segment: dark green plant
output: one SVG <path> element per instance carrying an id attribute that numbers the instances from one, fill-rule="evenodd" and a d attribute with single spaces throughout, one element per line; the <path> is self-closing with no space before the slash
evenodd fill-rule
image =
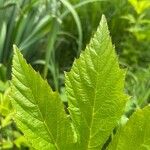
<path id="1" fill-rule="evenodd" d="M 7 73 L 5 72 L 7 71 L 6 67 L 2 64 L 0 64 L 0 93 L 4 93 L 5 91 L 8 87 L 9 86 L 8 83 L 6 76 Z"/>

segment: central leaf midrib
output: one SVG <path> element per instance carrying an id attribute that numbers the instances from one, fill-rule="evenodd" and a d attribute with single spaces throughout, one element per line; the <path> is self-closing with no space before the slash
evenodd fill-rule
<path id="1" fill-rule="evenodd" d="M 92 115 L 91 119 L 91 123 L 89 127 L 90 127 L 89 130 L 88 142 L 87 146 L 87 150 L 90 149 L 90 144 L 91 140 L 90 142 L 91 136 L 91 131 L 93 124 L 93 117 L 94 119 L 93 115 L 94 117 L 95 107 L 95 101 L 97 94 L 96 96 L 98 84 L 97 80 L 98 81 L 99 74 L 98 70 L 97 73 L 98 73 L 96 77 L 96 81 L 94 93 L 93 105 L 92 112 L 91 117 Z M 98 66 L 97 68 L 99 69 L 99 64 L 98 60 L 99 62 L 99 57 L 98 57 L 96 62 L 98 63 L 96 63 Z M 107 58 L 104 64 L 107 62 L 108 64 Z M 107 50 L 109 43 L 109 41 L 108 44 L 106 48 Z M 108 76 L 110 72 L 106 75 Z M 111 51 L 110 51 L 111 53 L 113 52 Z M 108 57 L 108 54 L 107 55 Z M 106 76 L 105 77 L 106 79 Z"/>
<path id="2" fill-rule="evenodd" d="M 55 143 L 55 139 L 53 135 L 49 129 L 48 125 L 47 127 L 47 122 L 45 118 L 44 120 L 43 114 L 39 106 L 38 107 L 38 103 L 35 99 L 35 95 L 34 97 L 33 92 L 32 94 L 36 103 L 35 105 L 37 105 L 37 107 L 39 110 L 39 112 L 43 120 L 43 123 L 46 129 L 47 130 L 49 135 L 53 142 L 53 143 L 57 150 L 61 150 L 60 149 L 58 145 L 56 141 Z M 32 92 L 32 90 L 30 91 Z M 37 88 L 37 85 L 36 86 Z"/>

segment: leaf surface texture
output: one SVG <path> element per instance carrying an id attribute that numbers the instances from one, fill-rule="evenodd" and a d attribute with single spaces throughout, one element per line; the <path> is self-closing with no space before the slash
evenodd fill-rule
<path id="1" fill-rule="evenodd" d="M 86 48 L 84 52 L 80 55 L 80 58 L 75 60 L 72 68 L 70 72 L 66 74 L 66 89 L 68 98 L 69 106 L 69 111 L 75 127 L 79 141 L 79 149 L 84 150 L 97 150 L 101 149 L 104 144 L 115 127 L 123 112 L 125 104 L 127 97 L 124 93 L 124 85 L 125 71 L 120 69 L 116 53 L 110 37 L 105 17 L 103 15 L 100 25 L 97 30 L 97 31 Z"/>
<path id="2" fill-rule="evenodd" d="M 43 80 L 40 75 L 33 70 L 31 66 L 27 64 L 25 60 L 17 48 L 15 48 L 15 52 L 13 60 L 12 77 L 12 92 L 11 97 L 13 105 L 16 111 L 16 114 L 15 118 L 19 126 L 31 143 L 34 148 L 45 150 L 60 150 L 64 149 L 71 148 L 71 146 L 74 141 L 74 134 L 68 117 L 64 110 L 64 107 L 61 101 L 57 92 L 53 92 L 46 81 Z"/>

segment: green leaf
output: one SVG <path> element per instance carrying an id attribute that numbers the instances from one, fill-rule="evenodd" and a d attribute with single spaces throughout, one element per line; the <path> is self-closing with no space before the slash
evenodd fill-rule
<path id="1" fill-rule="evenodd" d="M 118 121 L 123 113 L 127 97 L 124 93 L 124 85 L 125 71 L 120 69 L 114 47 L 112 44 L 107 25 L 105 17 L 103 16 L 99 27 L 97 31 L 89 44 L 86 49 L 81 55 L 79 59 L 76 59 L 70 72 L 66 74 L 66 88 L 68 99 L 69 107 L 69 111 L 75 127 L 79 141 L 79 149 L 84 150 L 97 150 L 101 149 L 103 145 L 107 140 L 113 130 L 117 125 Z"/>
<path id="2" fill-rule="evenodd" d="M 14 47 L 14 54 L 12 72 L 12 91 L 10 96 L 12 100 L 13 106 L 16 111 L 15 119 L 20 128 L 34 148 L 38 149 L 47 150 L 64 150 L 69 149 L 72 145 L 74 141 L 74 133 L 71 126 L 70 120 L 67 116 L 64 110 L 64 107 L 57 92 L 53 92 L 46 81 L 43 80 L 40 75 L 33 70 L 31 66 L 27 64 L 25 60 L 16 47 Z"/>
<path id="3" fill-rule="evenodd" d="M 127 123 L 123 128 L 119 130 L 114 139 L 110 145 L 109 150 L 149 150 L 150 148 L 150 112 L 150 106 L 146 106 L 144 109 L 140 109 L 135 112 L 131 117 Z"/>
<path id="4" fill-rule="evenodd" d="M 137 13 L 138 14 L 139 14 L 143 13 L 146 9 L 150 8 L 150 1 L 146 0 L 128 0 L 134 8 Z"/>
<path id="5" fill-rule="evenodd" d="M 4 94 L 0 93 L 0 114 L 4 117 L 6 117 L 11 113 L 12 109 L 11 103 L 8 95 L 9 95 L 10 90 L 8 87 L 6 91 L 6 88 Z M 0 83 L 1 85 L 1 81 Z"/>

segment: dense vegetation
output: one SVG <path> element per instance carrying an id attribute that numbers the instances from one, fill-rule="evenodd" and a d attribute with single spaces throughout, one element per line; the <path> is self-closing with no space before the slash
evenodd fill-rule
<path id="1" fill-rule="evenodd" d="M 33 70 L 26 62 L 23 58 L 18 49 L 14 46 L 14 54 L 12 72 L 12 82 L 10 95 L 11 101 L 15 110 L 14 118 L 18 125 L 33 148 L 47 150 L 65 150 L 69 149 L 74 150 L 94 150 L 101 149 L 108 146 L 108 149 L 114 150 L 125 149 L 142 149 L 146 147 L 149 149 L 150 145 L 149 139 L 150 139 L 149 125 L 150 117 L 150 105 L 141 110 L 136 111 L 125 126 L 121 126 L 121 121 L 119 124 L 119 121 L 124 112 L 127 99 L 128 101 L 128 97 L 124 92 L 124 86 L 125 70 L 119 68 L 119 65 L 115 51 L 110 38 L 105 18 L 103 17 L 95 35 L 91 40 L 89 44 L 81 55 L 79 59 L 76 59 L 70 72 L 65 74 L 65 78 L 69 115 L 66 114 L 58 92 L 53 92 L 46 82 L 42 79 L 40 75 Z M 118 128 L 116 136 L 113 139 L 111 135 L 114 128 Z M 109 137 L 111 138 L 111 143 L 108 142 L 107 145 L 104 145 Z M 134 143 L 137 143 L 135 147 Z M 129 130 L 130 128 L 133 132 Z M 147 134 L 143 133 L 147 132 Z"/>
<path id="2" fill-rule="evenodd" d="M 103 149 L 105 149 L 112 140 L 113 135 L 116 135 L 112 143 L 109 147 L 111 149 L 129 149 L 127 146 L 136 146 L 132 149 L 149 149 L 149 142 L 144 143 L 142 148 L 140 146 L 143 140 L 142 134 L 144 131 L 137 134 L 136 130 L 145 123 L 147 127 L 145 125 L 144 129 L 148 128 L 148 119 L 149 109 L 148 105 L 150 101 L 150 49 L 149 45 L 150 41 L 150 0 L 86 0 L 82 1 L 78 0 L 18 0 L 0 0 L 0 149 L 29 149 L 31 143 L 29 143 L 23 135 L 24 131 L 17 127 L 14 121 L 15 112 L 10 101 L 10 95 L 11 91 L 10 86 L 13 50 L 13 44 L 17 45 L 27 61 L 37 71 L 41 74 L 42 78 L 46 79 L 53 90 L 59 92 L 60 98 L 63 102 L 67 113 L 68 113 L 68 101 L 70 106 L 72 101 L 66 95 L 67 91 L 65 91 L 64 71 L 69 71 L 73 63 L 75 58 L 78 58 L 82 50 L 84 50 L 91 37 L 96 30 L 103 13 L 106 16 L 112 39 L 112 41 L 115 45 L 116 52 L 119 56 L 120 68 L 127 68 L 126 70 L 125 93 L 130 95 L 130 99 L 127 103 L 125 109 L 125 113 L 121 116 L 120 125 L 126 124 L 125 127 L 120 129 L 120 126 L 113 126 L 113 133 L 109 132 L 106 139 L 103 142 Z M 131 143 L 126 135 L 128 131 L 128 136 L 132 136 L 136 138 L 140 137 L 138 141 L 136 140 Z M 134 121 L 140 119 L 136 126 L 134 126 Z M 84 68 L 79 68 L 84 72 L 80 74 L 85 75 Z M 83 55 L 81 54 L 80 62 L 83 65 L 82 59 Z M 131 119 L 126 125 L 127 120 L 131 115 Z M 133 132 L 129 131 L 131 127 L 134 128 Z M 144 138 L 150 138 L 147 133 Z M 95 52 L 101 49 L 95 48 Z M 98 125 L 96 129 L 102 129 Z M 101 43 L 102 38 L 97 41 Z M 76 71 L 74 65 L 72 70 Z M 87 55 L 89 62 L 90 64 L 90 59 Z M 145 109 L 138 110 L 143 107 Z M 125 137 L 127 138 L 123 143 Z M 101 140 L 102 136 L 98 139 Z M 76 77 L 70 77 L 74 79 Z M 67 76 L 69 79 L 69 74 Z M 90 113 L 90 111 L 85 111 Z M 87 49 L 86 47 L 85 54 Z"/>

